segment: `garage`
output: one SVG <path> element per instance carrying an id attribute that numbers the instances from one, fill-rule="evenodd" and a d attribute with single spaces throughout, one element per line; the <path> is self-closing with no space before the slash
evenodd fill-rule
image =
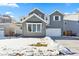
<path id="1" fill-rule="evenodd" d="M 61 36 L 61 28 L 49 28 L 47 29 L 46 30 L 46 36 Z"/>
<path id="2" fill-rule="evenodd" d="M 4 28 L 0 28 L 0 38 L 4 38 Z"/>

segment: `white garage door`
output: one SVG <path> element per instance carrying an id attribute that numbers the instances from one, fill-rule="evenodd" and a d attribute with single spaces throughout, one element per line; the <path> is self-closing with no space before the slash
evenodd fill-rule
<path id="1" fill-rule="evenodd" d="M 46 36 L 61 36 L 61 29 L 59 28 L 50 28 L 46 29 Z"/>
<path id="2" fill-rule="evenodd" d="M 0 28 L 0 38 L 4 38 L 4 29 L 2 28 Z"/>

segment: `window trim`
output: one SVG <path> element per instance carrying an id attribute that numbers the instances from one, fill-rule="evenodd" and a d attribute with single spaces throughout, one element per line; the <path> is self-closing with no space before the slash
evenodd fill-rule
<path id="1" fill-rule="evenodd" d="M 61 16 L 57 15 L 54 15 L 53 18 L 54 21 L 61 21 Z M 55 16 L 58 16 L 59 20 L 55 20 Z"/>
<path id="2" fill-rule="evenodd" d="M 42 23 L 26 23 L 27 27 L 27 32 L 30 32 L 28 29 L 28 24 L 31 24 L 32 31 L 31 32 L 35 33 L 43 32 L 42 31 Z M 33 31 L 33 24 L 36 24 L 36 31 L 34 32 Z M 40 24 L 40 31 L 37 31 L 37 24 Z"/>

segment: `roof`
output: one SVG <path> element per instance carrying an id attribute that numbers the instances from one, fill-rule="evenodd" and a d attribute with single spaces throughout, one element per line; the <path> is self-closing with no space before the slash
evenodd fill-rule
<path id="1" fill-rule="evenodd" d="M 77 14 L 64 14 L 64 20 L 68 20 L 79 21 L 79 14 L 75 13 Z"/>
<path id="2" fill-rule="evenodd" d="M 26 19 L 20 22 L 22 23 L 26 21 L 33 16 L 35 16 L 44 22 L 47 23 L 46 21 L 37 15 L 37 14 L 34 13 L 30 15 L 26 18 L 24 18 Z"/>
<path id="3" fill-rule="evenodd" d="M 49 14 L 50 15 L 56 12 L 58 12 L 63 15 L 65 15 L 58 10 L 55 10 L 55 11 Z"/>
<path id="4" fill-rule="evenodd" d="M 28 13 L 30 13 L 35 10 L 37 10 L 43 14 L 46 14 L 38 8 L 34 8 Z"/>

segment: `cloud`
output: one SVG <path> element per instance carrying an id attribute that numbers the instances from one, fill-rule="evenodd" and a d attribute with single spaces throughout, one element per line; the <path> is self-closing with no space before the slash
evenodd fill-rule
<path id="1" fill-rule="evenodd" d="M 67 12 L 65 13 L 63 14 L 71 14 Z"/>
<path id="2" fill-rule="evenodd" d="M 5 12 L 5 14 L 9 15 L 13 13 L 11 12 L 7 11 L 9 12 Z"/>
<path id="3" fill-rule="evenodd" d="M 73 14 L 77 13 L 75 12 L 75 11 L 71 13 Z"/>
<path id="4" fill-rule="evenodd" d="M 79 8 L 75 9 L 78 11 L 79 11 Z"/>
<path id="5" fill-rule="evenodd" d="M 13 18 L 15 16 L 11 15 L 9 16 Z"/>
<path id="6" fill-rule="evenodd" d="M 77 9 L 73 9 L 75 10 L 69 13 L 70 12 L 63 13 L 66 14 L 74 14 L 79 13 L 79 8 L 75 8 Z"/>
<path id="7" fill-rule="evenodd" d="M 73 12 L 69 13 L 67 12 L 63 14 L 75 14 L 77 12 Z"/>
<path id="8" fill-rule="evenodd" d="M 75 11 L 75 13 L 79 13 L 79 8 L 76 8 Z"/>
<path id="9" fill-rule="evenodd" d="M 4 6 L 11 7 L 15 7 L 19 8 L 19 6 L 15 3 L 0 3 L 0 6 Z"/>
<path id="10" fill-rule="evenodd" d="M 4 13 L 6 14 L 4 15 L 8 15 L 13 18 L 15 16 L 12 15 L 13 13 L 9 11 L 8 11 Z"/>

